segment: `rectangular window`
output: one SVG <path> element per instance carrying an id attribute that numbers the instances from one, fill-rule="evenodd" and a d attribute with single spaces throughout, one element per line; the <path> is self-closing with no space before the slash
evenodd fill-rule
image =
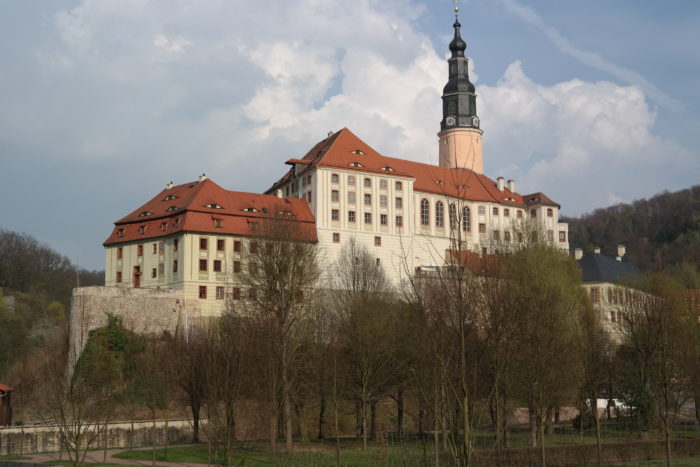
<path id="1" fill-rule="evenodd" d="M 232 290 L 232 295 L 234 300 L 240 300 L 241 296 L 240 289 L 239 287 L 234 287 Z"/>
<path id="2" fill-rule="evenodd" d="M 356 200 L 355 192 L 353 191 L 349 191 L 348 194 L 348 203 L 351 204 L 355 204 Z"/>
<path id="3" fill-rule="evenodd" d="M 207 297 L 207 286 L 199 286 L 199 298 L 202 299 L 206 299 Z"/>
<path id="4" fill-rule="evenodd" d="M 553 242 L 554 240 L 554 231 L 552 230 L 548 230 L 547 233 L 547 238 L 549 242 Z"/>
<path id="5" fill-rule="evenodd" d="M 306 187 L 306 178 L 304 178 L 306 177 L 302 178 L 301 183 L 301 187 L 304 188 Z"/>
<path id="6" fill-rule="evenodd" d="M 178 262 L 179 261 L 175 260 L 173 262 L 173 267 L 172 269 L 175 274 L 178 270 Z"/>
<path id="7" fill-rule="evenodd" d="M 337 174 L 332 174 L 331 177 L 331 183 L 336 184 L 340 183 L 339 182 L 339 175 Z"/>
<path id="8" fill-rule="evenodd" d="M 307 194 L 307 200 L 310 204 L 312 201 L 312 192 L 310 189 Z"/>
<path id="9" fill-rule="evenodd" d="M 498 216 L 499 214 L 499 208 L 497 207 L 493 207 L 493 214 L 494 216 Z"/>
<path id="10" fill-rule="evenodd" d="M 217 286 L 216 289 L 216 299 L 223 299 L 224 297 L 224 287 L 222 286 Z"/>
<path id="11" fill-rule="evenodd" d="M 161 256 L 162 255 L 165 253 L 165 243 L 164 241 L 160 241 L 158 245 L 158 252 Z"/>
<path id="12" fill-rule="evenodd" d="M 371 224 L 372 222 L 372 214 L 370 213 L 365 213 L 364 216 L 364 223 L 367 224 Z"/>
<path id="13" fill-rule="evenodd" d="M 200 238 L 199 242 L 200 250 L 207 250 L 208 248 L 208 239 L 206 238 Z"/>
<path id="14" fill-rule="evenodd" d="M 333 233 L 333 237 L 332 235 L 333 241 L 335 243 L 340 243 L 340 233 Z"/>
<path id="15" fill-rule="evenodd" d="M 117 230 L 117 238 L 123 238 L 124 236 L 124 229 L 122 228 L 118 229 Z"/>
<path id="16" fill-rule="evenodd" d="M 379 236 L 375 236 L 374 239 L 374 245 L 377 246 L 381 246 L 381 237 Z"/>
<path id="17" fill-rule="evenodd" d="M 395 221 L 396 228 L 397 227 L 402 227 L 403 225 L 403 220 L 402 216 L 396 216 Z"/>
<path id="18" fill-rule="evenodd" d="M 157 270 L 156 268 L 152 268 L 151 278 L 156 278 L 157 276 Z"/>
<path id="19" fill-rule="evenodd" d="M 157 245 L 158 244 L 154 243 L 152 245 L 152 254 L 156 254 L 157 252 Z"/>
<path id="20" fill-rule="evenodd" d="M 249 273 L 255 275 L 253 274 L 257 274 L 258 268 L 258 267 L 257 263 L 253 262 L 249 263 Z"/>
<path id="21" fill-rule="evenodd" d="M 590 297 L 592 302 L 597 303 L 600 301 L 600 297 L 599 288 L 597 287 L 592 287 L 590 290 Z"/>
<path id="22" fill-rule="evenodd" d="M 174 227 L 177 228 L 180 226 L 180 218 L 178 218 L 180 217 L 176 218 L 173 222 Z"/>
<path id="23" fill-rule="evenodd" d="M 364 205 L 369 206 L 371 206 L 372 201 L 371 200 L 372 195 L 370 194 L 364 194 Z"/>
<path id="24" fill-rule="evenodd" d="M 485 206 L 478 206 L 478 214 L 481 215 L 485 215 Z"/>
<path id="25" fill-rule="evenodd" d="M 533 218 L 533 219 L 537 217 L 537 212 L 534 208 L 532 211 L 531 209 L 530 215 L 531 213 L 531 218 Z"/>
<path id="26" fill-rule="evenodd" d="M 380 195 L 380 207 L 384 208 L 388 207 L 388 199 L 386 195 Z"/>
<path id="27" fill-rule="evenodd" d="M 337 209 L 332 209 L 331 214 L 331 220 L 334 221 L 339 221 L 339 210 Z"/>
<path id="28" fill-rule="evenodd" d="M 388 216 L 385 214 L 381 214 L 380 217 L 380 224 L 383 225 L 388 225 Z"/>
<path id="29" fill-rule="evenodd" d="M 506 208 L 504 208 L 503 213 L 504 217 L 510 217 L 510 209 Z"/>
<path id="30" fill-rule="evenodd" d="M 520 210 L 518 210 L 517 213 L 517 218 L 521 219 L 523 216 L 523 212 Z"/>
<path id="31" fill-rule="evenodd" d="M 255 241 L 251 241 L 250 244 L 250 253 L 255 254 L 259 253 L 258 252 L 258 243 Z"/>
<path id="32" fill-rule="evenodd" d="M 372 183 L 370 178 L 365 178 L 363 182 L 364 187 L 367 188 L 371 188 Z"/>
<path id="33" fill-rule="evenodd" d="M 118 247 L 117 250 L 116 255 L 117 259 L 122 259 L 123 255 L 123 247 Z"/>
<path id="34" fill-rule="evenodd" d="M 117 283 L 121 283 L 122 281 L 122 273 L 121 271 L 117 271 L 116 274 L 116 281 Z"/>
<path id="35" fill-rule="evenodd" d="M 199 271 L 206 272 L 208 269 L 208 260 L 204 259 L 200 259 L 199 262 Z"/>
<path id="36" fill-rule="evenodd" d="M 486 224 L 484 223 L 479 223 L 479 233 L 484 234 L 482 233 L 486 233 Z"/>
<path id="37" fill-rule="evenodd" d="M 219 218 L 213 218 L 213 223 L 215 228 L 223 228 L 223 220 Z"/>
<path id="38" fill-rule="evenodd" d="M 178 251 L 179 242 L 178 239 L 174 239 L 173 244 L 173 251 Z"/>
<path id="39" fill-rule="evenodd" d="M 165 264 L 163 263 L 159 263 L 158 268 L 158 275 L 162 277 L 164 274 L 164 268 Z"/>
<path id="40" fill-rule="evenodd" d="M 237 252 L 241 252 L 242 250 L 242 242 L 237 240 L 238 241 L 234 241 L 234 251 Z"/>
<path id="41" fill-rule="evenodd" d="M 334 202 L 339 202 L 339 191 L 337 190 L 332 190 L 331 193 L 331 201 Z"/>
<path id="42" fill-rule="evenodd" d="M 396 181 L 395 184 L 395 190 L 398 191 L 402 191 L 402 182 L 400 181 Z"/>
<path id="43" fill-rule="evenodd" d="M 388 183 L 386 179 L 381 179 L 380 182 L 380 189 L 386 190 L 388 187 Z"/>
<path id="44" fill-rule="evenodd" d="M 356 222 L 355 213 L 355 211 L 348 211 L 348 222 L 352 222 L 352 223 Z"/>
<path id="45" fill-rule="evenodd" d="M 139 256 L 139 257 L 143 256 L 143 245 L 138 245 L 137 248 L 137 256 Z"/>
<path id="46" fill-rule="evenodd" d="M 225 240 L 223 239 L 217 239 L 217 251 L 225 251 Z"/>
<path id="47" fill-rule="evenodd" d="M 493 233 L 493 237 L 494 241 L 500 241 L 500 231 L 496 230 L 494 230 Z"/>
<path id="48" fill-rule="evenodd" d="M 144 235 L 146 231 L 146 226 L 139 226 L 138 228 L 138 232 L 140 235 Z"/>
<path id="49" fill-rule="evenodd" d="M 553 210 L 552 208 L 548 208 L 547 211 L 547 217 L 553 217 Z"/>
<path id="50" fill-rule="evenodd" d="M 562 242 L 566 242 L 566 232 L 564 231 L 559 231 L 559 241 Z"/>
<path id="51" fill-rule="evenodd" d="M 222 261 L 220 260 L 214 260 L 213 264 L 213 268 L 214 272 L 221 272 L 222 270 Z"/>
<path id="52" fill-rule="evenodd" d="M 401 197 L 397 197 L 396 199 L 395 197 L 395 208 L 398 209 L 402 209 L 402 199 Z"/>
<path id="53" fill-rule="evenodd" d="M 506 242 L 510 242 L 511 240 L 511 232 L 509 231 L 505 231 L 504 234 L 504 239 Z"/>
<path id="54" fill-rule="evenodd" d="M 165 223 L 161 223 L 160 228 L 160 229 L 162 232 L 166 232 L 167 230 L 167 222 L 163 222 Z"/>
<path id="55" fill-rule="evenodd" d="M 349 175 L 347 179 L 348 181 L 348 185 L 353 185 L 353 187 L 356 183 L 356 179 L 355 176 L 351 175 Z"/>

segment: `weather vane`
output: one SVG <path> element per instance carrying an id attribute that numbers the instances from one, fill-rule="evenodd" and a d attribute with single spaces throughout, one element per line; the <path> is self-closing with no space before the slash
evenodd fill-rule
<path id="1" fill-rule="evenodd" d="M 453 0 L 454 4 L 455 4 L 454 9 L 455 16 L 456 18 L 458 17 L 459 9 L 459 0 Z"/>

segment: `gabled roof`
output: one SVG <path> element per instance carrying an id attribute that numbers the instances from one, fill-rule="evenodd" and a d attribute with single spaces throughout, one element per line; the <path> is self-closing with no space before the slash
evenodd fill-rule
<path id="1" fill-rule="evenodd" d="M 639 268 L 624 257 L 619 262 L 615 257 L 599 254 L 589 253 L 582 256 L 578 263 L 579 268 L 582 274 L 582 282 L 608 282 L 613 283 L 618 282 L 622 277 L 636 275 L 640 273 Z"/>
<path id="2" fill-rule="evenodd" d="M 496 182 L 490 178 L 469 169 L 455 168 L 447 168 L 391 157 L 383 156 L 359 138 L 346 127 L 315 145 L 302 159 L 290 159 L 286 163 L 304 165 L 300 169 L 299 175 L 313 167 L 334 168 L 355 171 L 361 173 L 377 173 L 414 179 L 414 191 L 449 196 L 467 200 L 491 202 L 522 207 L 531 204 L 545 204 L 558 205 L 541 193 L 522 195 L 512 192 L 506 187 L 503 192 L 499 191 Z M 267 191 L 270 193 L 287 181 L 295 171 L 294 166 Z M 362 166 L 354 166 L 357 162 Z"/>
<path id="3" fill-rule="evenodd" d="M 0 384 L 0 391 L 8 392 L 13 391 L 13 388 L 12 388 L 1 383 Z"/>
<path id="4" fill-rule="evenodd" d="M 183 184 L 163 190 L 148 202 L 115 223 L 115 228 L 103 245 L 151 239 L 185 231 L 255 236 L 260 222 L 276 218 L 294 221 L 304 241 L 317 241 L 315 221 L 306 201 L 298 198 L 280 198 L 275 196 L 225 190 L 208 178 L 202 181 Z M 214 219 L 221 219 L 221 228 L 215 227 Z"/>

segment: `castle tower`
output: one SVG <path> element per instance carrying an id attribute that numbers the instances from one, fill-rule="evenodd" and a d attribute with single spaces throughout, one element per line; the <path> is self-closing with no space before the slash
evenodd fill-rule
<path id="1" fill-rule="evenodd" d="M 442 167 L 470 169 L 478 173 L 483 173 L 482 136 L 483 132 L 479 127 L 479 120 L 476 110 L 476 97 L 474 85 L 469 81 L 468 72 L 468 59 L 464 54 L 467 45 L 461 37 L 460 32 L 461 25 L 456 15 L 454 26 L 454 38 L 448 46 L 452 54 L 448 60 L 449 72 L 449 79 L 443 90 L 443 116 L 439 138 L 439 165 Z"/>

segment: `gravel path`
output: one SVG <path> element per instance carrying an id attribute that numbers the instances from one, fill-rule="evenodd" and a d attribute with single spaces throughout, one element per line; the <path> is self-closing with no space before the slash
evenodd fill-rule
<path id="1" fill-rule="evenodd" d="M 153 462 L 133 459 L 124 459 L 116 458 L 113 456 L 129 449 L 122 448 L 118 449 L 107 449 L 106 463 L 128 465 L 151 466 Z M 20 462 L 41 463 L 59 460 L 58 453 L 48 453 L 42 454 L 25 455 L 29 459 Z M 156 466 L 165 467 L 199 467 L 206 466 L 209 464 L 168 462 L 160 461 L 156 461 Z M 86 457 L 86 463 L 105 463 L 104 450 L 97 451 L 89 451 Z M 67 460 L 67 455 L 63 452 L 63 460 Z M 151 450 L 151 448 L 145 448 L 141 450 Z"/>

